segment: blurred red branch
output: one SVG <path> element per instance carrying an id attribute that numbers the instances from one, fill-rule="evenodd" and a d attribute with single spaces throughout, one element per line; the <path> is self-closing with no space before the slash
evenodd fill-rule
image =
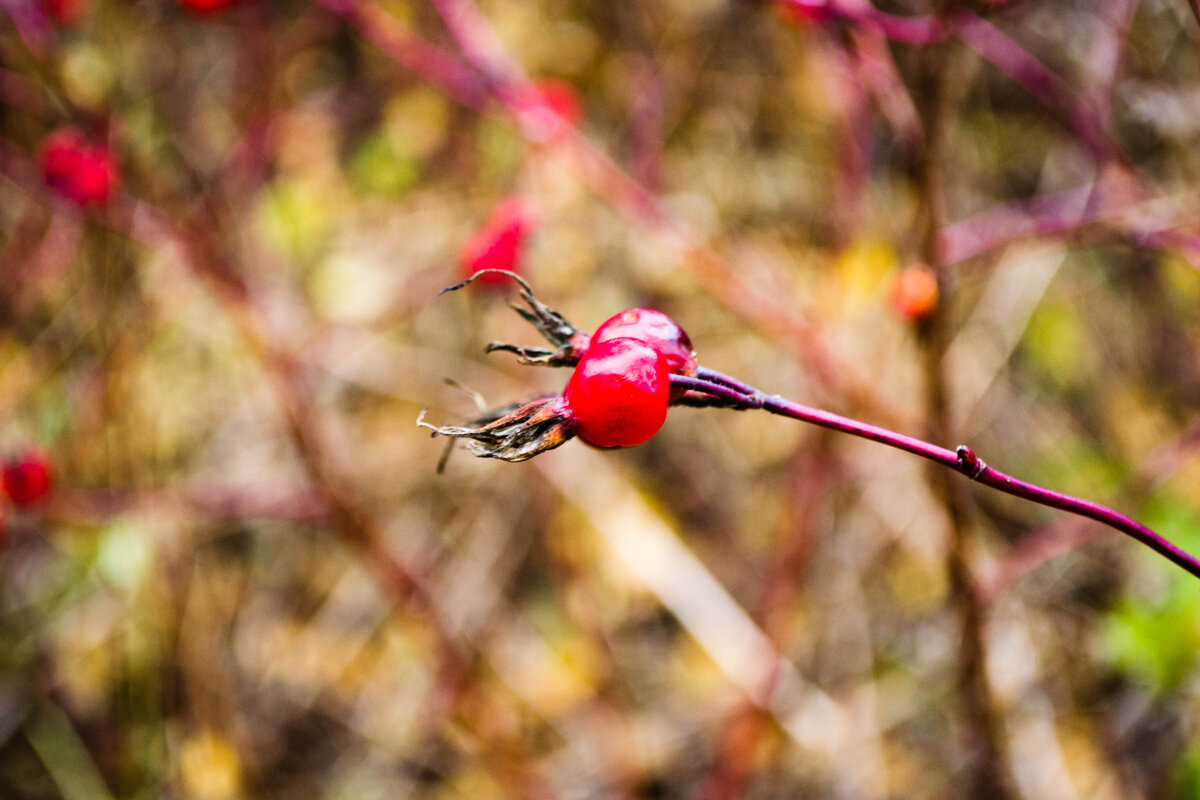
<path id="1" fill-rule="evenodd" d="M 1089 88 L 1086 92 L 1091 98 L 1099 119 L 1104 120 L 1110 116 L 1113 92 L 1117 84 L 1118 71 L 1132 22 L 1139 0 L 1105 0 L 1097 19 L 1097 30 L 1094 36 L 1087 59 Z"/>
<path id="2" fill-rule="evenodd" d="M 630 175 L 573 127 L 565 124 L 567 131 L 553 140 L 570 158 L 569 162 L 583 183 L 634 223 L 666 239 L 677 248 L 709 294 L 756 327 L 794 349 L 825 391 L 886 422 L 900 425 L 905 417 L 857 369 L 836 355 L 824 341 L 818 326 L 809 320 L 801 309 L 781 303 L 776 297 L 751 287 L 731 264 L 698 238 L 686 224 L 663 206 L 655 194 Z M 503 51 L 499 40 L 476 6 L 468 0 L 437 0 L 436 7 L 470 64 L 484 72 L 483 81 L 517 123 L 520 132 L 535 143 L 543 142 L 545 129 L 542 109 L 528 100 L 533 96 L 528 79 Z M 372 43 L 412 40 L 414 36 L 369 2 L 334 2 L 334 7 Z M 380 48 L 405 68 L 411 63 L 402 50 Z"/>
<path id="3" fill-rule="evenodd" d="M 463 106 L 483 112 L 489 96 L 487 87 L 476 72 L 463 65 L 460 60 L 413 33 L 376 5 L 355 0 L 313 0 L 316 4 L 324 7 L 341 17 L 383 53 Z"/>
<path id="4" fill-rule="evenodd" d="M 48 518 L 79 525 L 95 525 L 129 513 L 176 513 L 200 516 L 205 519 L 278 519 L 317 520 L 326 518 L 329 508 L 320 491 L 312 485 L 276 484 L 236 485 L 214 485 L 187 487 L 137 487 L 125 489 L 84 490 L 58 489 L 46 513 Z"/>
<path id="5" fill-rule="evenodd" d="M 1095 155 L 1099 163 L 1121 159 L 1120 149 L 1108 133 L 1107 126 L 1096 108 L 1086 99 L 1080 99 L 1069 84 L 1000 29 L 968 9 L 958 9 L 949 22 L 955 36 L 968 47 L 1017 83 L 1052 112 L 1060 116 L 1064 122 Z"/>
<path id="6" fill-rule="evenodd" d="M 1179 253 L 1196 268 L 1200 268 L 1200 238 L 1184 231 L 1174 222 L 1161 220 L 1153 211 L 1163 203 L 1177 204 L 1181 198 L 1140 199 L 1127 176 L 1117 174 L 1073 189 L 1001 204 L 966 219 L 944 226 L 938 233 L 938 246 L 946 264 L 956 264 L 991 250 L 1030 238 L 1069 236 L 1092 226 L 1100 226 L 1148 248 Z M 1172 216 L 1182 216 L 1187 213 L 1181 210 Z"/>
<path id="7" fill-rule="evenodd" d="M 324 518 L 331 523 L 343 544 L 353 551 L 397 608 L 409 607 L 429 629 L 437 646 L 436 686 L 430 691 L 421 717 L 430 723 L 451 714 L 467 692 L 475 692 L 475 703 L 497 702 L 479 695 L 470 682 L 478 655 L 447 628 L 421 573 L 394 554 L 382 529 L 357 498 L 333 457 L 302 381 L 303 367 L 288 347 L 276 337 L 253 295 L 233 264 L 222 253 L 218 244 L 201 232 L 215 229 L 200 222 L 185 226 L 154 205 L 119 196 L 106 211 L 104 223 L 158 251 L 175 251 L 198 279 L 214 293 L 241 334 L 243 341 L 261 364 L 283 416 L 291 442 L 311 480 L 308 510 L 324 509 Z M 523 757 L 503 772 L 522 792 L 535 791 L 541 796 L 553 796 L 540 771 Z M 524 751 L 499 741 L 499 750 L 513 756 Z M 200 496 L 191 500 L 212 503 L 215 498 Z"/>

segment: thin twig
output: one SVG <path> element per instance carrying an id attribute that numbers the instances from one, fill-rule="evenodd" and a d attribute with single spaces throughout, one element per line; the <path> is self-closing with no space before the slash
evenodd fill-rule
<path id="1" fill-rule="evenodd" d="M 707 394 L 734 408 L 743 409 L 761 409 L 770 413 L 813 424 L 873 441 L 911 453 L 956 471 L 982 485 L 1043 505 L 1095 520 L 1130 536 L 1200 579 L 1200 560 L 1143 525 L 1115 510 L 1094 502 L 1057 492 L 1016 478 L 988 465 L 967 446 L 959 446 L 953 451 L 910 436 L 798 403 L 776 395 L 767 395 L 732 378 L 706 368 L 699 377 L 671 376 L 671 387 Z"/>

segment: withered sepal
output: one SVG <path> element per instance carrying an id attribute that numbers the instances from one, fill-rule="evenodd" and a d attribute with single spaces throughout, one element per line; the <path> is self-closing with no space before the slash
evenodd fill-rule
<path id="1" fill-rule="evenodd" d="M 483 275 L 493 273 L 504 275 L 516 281 L 520 287 L 519 297 L 528 305 L 528 309 L 510 302 L 510 307 L 538 330 L 554 348 L 533 347 L 497 342 L 490 343 L 486 348 L 486 352 L 503 351 L 516 353 L 523 364 L 550 366 L 574 366 L 588 349 L 590 335 L 577 328 L 558 312 L 538 300 L 528 282 L 519 275 L 508 270 L 496 269 L 484 269 L 478 271 L 464 281 L 442 289 L 439 294 L 464 288 Z"/>
<path id="2" fill-rule="evenodd" d="M 425 410 L 421 412 L 416 423 L 442 436 L 467 439 L 468 448 L 475 456 L 519 462 L 559 446 L 574 437 L 577 426 L 562 395 L 552 395 L 493 411 L 458 426 L 434 426 L 424 421 Z"/>

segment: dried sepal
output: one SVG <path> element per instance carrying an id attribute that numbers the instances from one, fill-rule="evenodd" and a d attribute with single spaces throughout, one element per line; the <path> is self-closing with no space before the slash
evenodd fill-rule
<path id="1" fill-rule="evenodd" d="M 500 274 L 515 280 L 520 286 L 519 296 L 528 305 L 528 309 L 514 303 L 509 304 L 520 316 L 535 327 L 554 348 L 532 347 L 497 342 L 489 343 L 486 352 L 503 351 L 516 353 L 523 364 L 554 366 L 574 366 L 586 351 L 590 337 L 567 320 L 559 313 L 537 299 L 527 281 L 514 272 L 498 269 L 484 269 L 477 272 L 463 282 L 445 288 L 440 293 L 458 290 L 467 286 L 482 276 L 488 274 Z"/>
<path id="2" fill-rule="evenodd" d="M 558 366 L 574 367 L 587 349 L 587 334 L 580 333 L 581 340 L 577 337 L 572 339 L 570 343 L 554 350 L 548 348 L 517 345 L 501 342 L 491 342 L 484 348 L 487 353 L 502 351 L 517 354 L 519 363 L 526 365 L 560 367 Z"/>
<path id="3" fill-rule="evenodd" d="M 476 456 L 519 462 L 559 446 L 575 436 L 576 425 L 561 395 L 552 395 L 492 411 L 458 426 L 435 426 L 425 422 L 423 410 L 417 421 L 418 425 L 432 430 L 435 435 L 466 439 L 469 450 Z"/>

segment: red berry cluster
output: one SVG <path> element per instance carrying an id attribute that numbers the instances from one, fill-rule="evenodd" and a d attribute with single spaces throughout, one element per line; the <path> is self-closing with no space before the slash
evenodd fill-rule
<path id="1" fill-rule="evenodd" d="M 51 133 L 43 142 L 41 150 L 41 163 L 46 184 L 69 199 L 82 205 L 98 204 L 107 200 L 114 190 L 118 178 L 115 158 L 107 147 L 92 144 L 77 130 L 64 128 Z"/>
<path id="2" fill-rule="evenodd" d="M 557 446 L 577 435 L 587 443 L 600 447 L 636 446 L 652 437 L 663 426 L 672 400 L 671 375 L 694 376 L 698 368 L 695 351 L 685 331 L 671 317 L 651 309 L 635 308 L 622 311 L 602 323 L 590 337 L 535 299 L 525 282 L 513 273 L 504 273 L 518 281 L 531 310 L 517 310 L 559 348 L 553 351 L 502 344 L 489 345 L 489 350 L 507 350 L 518 353 L 525 363 L 575 367 L 562 393 L 489 414 L 460 427 L 437 427 L 420 423 L 441 435 L 469 439 L 472 450 L 478 455 L 517 462 Z"/>

